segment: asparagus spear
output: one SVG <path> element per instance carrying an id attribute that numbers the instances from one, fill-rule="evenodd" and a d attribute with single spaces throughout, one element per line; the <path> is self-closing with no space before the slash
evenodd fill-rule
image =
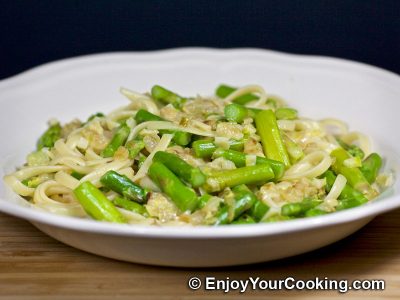
<path id="1" fill-rule="evenodd" d="M 123 175 L 111 170 L 107 172 L 101 177 L 100 182 L 106 187 L 120 194 L 129 199 L 133 200 L 137 202 L 142 203 L 146 202 L 147 198 L 148 192 L 147 190 L 132 182 L 127 176 Z"/>
<path id="2" fill-rule="evenodd" d="M 304 155 L 304 153 L 300 146 L 289 137 L 285 134 L 283 134 L 283 138 L 286 149 L 288 154 L 290 158 L 292 163 L 294 163 L 301 159 Z"/>
<path id="3" fill-rule="evenodd" d="M 240 105 L 236 104 L 233 103 L 226 106 L 225 106 L 224 110 L 224 114 L 226 119 L 231 122 L 241 123 L 248 115 L 248 110 L 244 107 Z"/>
<path id="4" fill-rule="evenodd" d="M 369 183 L 359 168 L 355 167 L 347 167 L 343 164 L 345 160 L 351 158 L 351 155 L 347 151 L 342 148 L 337 148 L 331 152 L 331 155 L 335 160 L 332 166 L 333 171 L 337 174 L 341 174 L 345 176 L 350 186 L 364 194 L 373 194 L 371 187 Z"/>
<path id="5" fill-rule="evenodd" d="M 248 212 L 249 216 L 251 216 L 256 222 L 260 222 L 268 211 L 269 210 L 269 206 L 260 200 L 258 198 L 257 200 L 253 206 L 252 206 Z"/>
<path id="6" fill-rule="evenodd" d="M 91 121 L 92 120 L 96 117 L 105 117 L 105 115 L 103 113 L 99 112 L 96 113 L 90 116 L 87 120 L 87 122 Z"/>
<path id="7" fill-rule="evenodd" d="M 56 123 L 51 125 L 42 135 L 39 139 L 37 143 L 37 150 L 40 150 L 45 147 L 50 148 L 52 148 L 57 140 L 61 138 L 61 126 L 58 122 Z"/>
<path id="8" fill-rule="evenodd" d="M 275 116 L 272 110 L 264 110 L 256 115 L 255 119 L 257 131 L 261 138 L 261 142 L 266 156 L 271 159 L 279 161 L 285 164 L 286 168 L 290 166 L 290 161 L 279 129 L 277 123 Z"/>
<path id="9" fill-rule="evenodd" d="M 198 199 L 198 207 L 196 208 L 200 209 L 204 207 L 212 197 L 210 194 L 205 194 L 201 196 Z"/>
<path id="10" fill-rule="evenodd" d="M 297 119 L 297 115 L 298 113 L 296 109 L 285 107 L 281 108 L 276 109 L 275 113 L 276 119 L 281 120 L 292 120 Z"/>
<path id="11" fill-rule="evenodd" d="M 90 182 L 88 181 L 82 183 L 74 190 L 74 194 L 78 201 L 79 201 L 83 208 L 93 219 L 118 223 L 126 223 L 127 221 L 123 216 L 116 208 L 111 201 L 109 201 L 105 195 Z"/>
<path id="12" fill-rule="evenodd" d="M 112 139 L 109 143 L 101 153 L 102 157 L 112 157 L 119 147 L 123 145 L 127 139 L 130 133 L 130 129 L 128 125 L 124 124 L 117 129 Z"/>
<path id="13" fill-rule="evenodd" d="M 183 160 L 178 156 L 174 154 L 162 151 L 158 151 L 154 156 L 153 160 L 158 161 L 162 163 L 176 175 L 182 180 L 187 182 L 191 184 L 194 188 L 202 186 L 205 183 L 206 179 L 205 175 L 201 172 L 199 168 L 193 167 Z"/>
<path id="14" fill-rule="evenodd" d="M 217 148 L 214 152 L 212 156 L 214 158 L 222 157 L 226 159 L 230 160 L 234 163 L 236 167 L 242 167 L 246 166 L 246 154 L 238 151 L 232 150 L 226 150 L 221 148 Z M 256 164 L 258 165 L 263 164 L 267 164 L 273 169 L 274 173 L 276 179 L 279 179 L 284 174 L 285 168 L 284 164 L 278 161 L 273 160 L 258 156 L 256 158 Z"/>
<path id="15" fill-rule="evenodd" d="M 272 169 L 269 165 L 265 164 L 260 164 L 262 165 L 257 165 L 239 168 L 231 170 L 217 171 L 211 173 L 206 182 L 205 189 L 211 191 L 219 191 L 227 187 L 231 187 L 242 184 L 259 184 L 264 183 L 274 178 L 274 173 Z"/>
<path id="16" fill-rule="evenodd" d="M 151 90 L 151 94 L 154 99 L 164 103 L 167 104 L 172 104 L 175 108 L 180 109 L 181 109 L 183 105 L 187 100 L 187 99 L 176 94 L 158 85 L 154 85 Z"/>
<path id="17" fill-rule="evenodd" d="M 302 200 L 304 201 L 294 203 L 290 203 L 286 204 L 281 207 L 281 215 L 285 216 L 294 217 L 300 217 L 304 215 L 309 210 L 314 208 L 322 202 L 321 200 L 312 199 L 308 198 L 306 198 Z"/>
<path id="18" fill-rule="evenodd" d="M 215 150 L 217 149 L 217 147 L 212 141 L 206 140 L 197 140 L 192 143 L 192 148 L 196 157 L 205 158 L 210 158 Z"/>
<path id="19" fill-rule="evenodd" d="M 191 140 L 192 135 L 190 133 L 182 131 L 181 131 L 160 130 L 161 135 L 162 134 L 167 133 L 171 133 L 172 132 L 174 134 L 173 141 L 177 144 L 181 146 L 185 146 L 189 144 Z M 149 121 L 165 121 L 165 119 L 164 119 L 159 116 L 153 114 L 143 109 L 141 109 L 136 113 L 135 118 L 138 124 L 144 122 Z"/>
<path id="20" fill-rule="evenodd" d="M 280 215 L 281 214 L 274 214 L 263 220 L 264 223 L 271 223 L 280 221 L 284 221 L 293 219 L 293 217 Z"/>
<path id="21" fill-rule="evenodd" d="M 192 134 L 188 132 L 180 131 L 173 131 L 174 135 L 172 140 L 178 145 L 182 146 L 186 146 L 190 143 L 192 138 Z"/>
<path id="22" fill-rule="evenodd" d="M 366 179 L 371 184 L 375 181 L 380 169 L 382 165 L 382 158 L 376 153 L 372 153 L 362 162 L 361 171 Z"/>
<path id="23" fill-rule="evenodd" d="M 138 168 L 140 169 L 145 161 L 147 157 L 143 155 L 139 155 L 138 162 Z"/>
<path id="24" fill-rule="evenodd" d="M 192 148 L 196 157 L 205 158 L 211 158 L 212 155 L 217 148 L 217 147 L 214 142 L 213 142 L 209 140 L 197 140 L 192 143 Z M 230 146 L 230 149 L 238 151 L 242 151 L 243 149 L 244 143 L 242 140 L 238 141 L 234 140 L 230 140 L 229 142 Z"/>
<path id="25" fill-rule="evenodd" d="M 128 142 L 125 145 L 129 153 L 129 157 L 130 159 L 134 159 L 139 153 L 141 150 L 145 148 L 145 143 L 141 140 L 132 140 Z"/>
<path id="26" fill-rule="evenodd" d="M 136 202 L 129 200 L 125 198 L 120 197 L 116 197 L 113 201 L 113 203 L 117 206 L 125 209 L 142 215 L 147 217 L 148 215 L 147 211 L 144 206 Z"/>
<path id="27" fill-rule="evenodd" d="M 336 210 L 346 209 L 349 208 L 361 205 L 362 204 L 368 202 L 368 199 L 360 192 L 354 189 L 348 184 L 346 182 L 346 184 L 338 198 L 339 202 L 338 207 L 337 205 Z M 332 187 L 336 179 L 336 176 L 332 171 L 328 170 L 323 175 L 326 179 L 326 192 L 328 193 Z"/>
<path id="28" fill-rule="evenodd" d="M 281 215 L 286 216 L 290 216 L 297 217 L 304 212 L 301 204 L 298 202 L 296 203 L 290 203 L 286 204 L 281 207 Z"/>
<path id="29" fill-rule="evenodd" d="M 338 211 L 355 207 L 359 206 L 367 202 L 368 201 L 365 197 L 365 201 L 362 202 L 355 198 L 350 198 L 348 199 L 344 199 L 340 200 L 337 206 L 336 205 L 336 210 Z"/>
<path id="30" fill-rule="evenodd" d="M 310 217 L 319 216 L 327 214 L 327 212 L 317 208 L 314 208 L 307 210 L 304 215 L 306 216 L 304 217 Z"/>
<path id="31" fill-rule="evenodd" d="M 248 187 L 243 184 L 236 186 L 232 189 L 234 196 L 234 215 L 232 221 L 229 217 L 229 209 L 227 206 L 223 206 L 219 211 L 216 216 L 216 220 L 215 225 L 227 224 L 239 217 L 242 214 L 253 206 L 257 200 L 256 196 L 252 193 Z"/>
<path id="32" fill-rule="evenodd" d="M 198 198 L 194 190 L 186 186 L 177 178 L 173 172 L 168 169 L 165 165 L 159 162 L 153 162 L 149 169 L 148 173 L 150 177 L 160 188 L 166 195 L 170 197 L 177 207 L 182 211 L 189 211 L 191 212 L 197 208 L 198 204 Z"/>
<path id="33" fill-rule="evenodd" d="M 252 224 L 257 223 L 250 215 L 246 214 L 245 214 L 241 216 L 236 220 L 231 223 L 232 224 L 240 225 L 245 224 Z"/>
<path id="34" fill-rule="evenodd" d="M 362 149 L 355 145 L 350 145 L 346 143 L 339 138 L 336 139 L 341 147 L 347 151 L 348 151 L 349 154 L 355 157 L 360 157 L 358 158 L 363 159 L 365 155 Z"/>
<path id="35" fill-rule="evenodd" d="M 76 171 L 72 171 L 70 175 L 75 178 L 79 180 L 85 176 L 85 174 L 80 173 Z"/>
<path id="36" fill-rule="evenodd" d="M 35 188 L 39 186 L 43 181 L 44 180 L 37 176 L 33 176 L 33 177 L 22 180 L 21 183 L 30 188 Z"/>
<path id="37" fill-rule="evenodd" d="M 261 111 L 260 109 L 248 108 L 245 107 L 241 105 L 234 103 L 225 106 L 224 110 L 224 114 L 226 119 L 231 122 L 242 123 L 245 118 L 249 117 L 253 118 L 255 117 L 257 113 Z"/>
<path id="38" fill-rule="evenodd" d="M 219 86 L 218 86 L 215 93 L 216 93 L 217 96 L 221 98 L 225 98 L 238 89 L 227 85 L 223 85 L 223 84 Z M 233 100 L 235 103 L 244 105 L 250 102 L 258 99 L 258 97 L 252 94 L 248 94 L 240 96 Z"/>
<path id="39" fill-rule="evenodd" d="M 137 112 L 134 119 L 135 119 L 138 124 L 143 122 L 150 121 L 163 121 L 164 119 L 159 116 L 156 115 L 151 113 L 146 110 L 142 109 L 141 109 L 137 111 Z"/>

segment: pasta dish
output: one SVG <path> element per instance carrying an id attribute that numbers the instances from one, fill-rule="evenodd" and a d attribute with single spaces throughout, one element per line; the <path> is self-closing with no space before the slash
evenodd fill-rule
<path id="1" fill-rule="evenodd" d="M 336 119 L 314 120 L 302 117 L 280 97 L 266 92 L 260 85 L 250 85 L 238 88 L 222 84 L 218 86 L 213 96 L 184 97 L 158 85 L 153 86 L 149 93 L 138 93 L 124 88 L 120 90 L 130 103 L 107 114 L 96 113 L 84 121 L 75 120 L 63 125 L 56 120 L 49 121 L 49 127 L 38 140 L 36 150 L 28 155 L 25 164 L 4 178 L 5 183 L 16 193 L 38 208 L 52 213 L 118 223 L 186 226 L 265 223 L 318 216 L 363 205 L 376 197 L 394 181 L 391 175 L 380 173 L 383 158 L 372 150 L 368 137 L 362 133 L 350 131 L 345 123 Z"/>

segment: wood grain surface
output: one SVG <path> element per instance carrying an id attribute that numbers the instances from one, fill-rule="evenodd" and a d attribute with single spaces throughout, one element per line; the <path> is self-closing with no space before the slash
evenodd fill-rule
<path id="1" fill-rule="evenodd" d="M 277 261 L 254 265 L 227 268 L 207 269 L 181 269 L 150 266 L 121 262 L 89 254 L 65 245 L 43 234 L 26 221 L 0 214 L 0 299 L 66 299 L 161 299 L 292 299 L 334 299 L 338 298 L 361 299 L 400 299 L 400 209 L 378 217 L 360 231 L 345 239 L 327 247 L 302 255 Z M 270 291 L 248 291 L 244 294 L 234 291 L 226 294 L 220 291 L 190 290 L 186 284 L 191 276 L 202 278 L 206 276 L 213 276 L 219 279 L 245 279 L 251 276 L 266 279 L 281 279 L 291 276 L 297 279 L 308 279 L 314 277 L 336 279 L 385 279 L 386 286 L 384 291 L 351 291 L 346 294 L 342 294 L 336 291 L 300 291 L 296 290 Z"/>

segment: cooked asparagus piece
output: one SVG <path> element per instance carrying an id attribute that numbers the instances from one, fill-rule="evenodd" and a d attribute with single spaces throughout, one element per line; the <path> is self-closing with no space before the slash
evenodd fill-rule
<path id="1" fill-rule="evenodd" d="M 247 213 L 257 222 L 260 222 L 268 211 L 270 207 L 262 201 L 258 199 L 257 200 Z"/>
<path id="2" fill-rule="evenodd" d="M 236 104 L 233 103 L 226 106 L 225 106 L 224 110 L 224 114 L 226 119 L 231 122 L 241 123 L 248 115 L 248 110 L 243 106 Z"/>
<path id="3" fill-rule="evenodd" d="M 205 194 L 201 196 L 198 199 L 198 205 L 197 209 L 200 209 L 204 207 L 212 197 L 210 194 Z"/>
<path id="4" fill-rule="evenodd" d="M 283 138 L 286 149 L 292 163 L 295 163 L 301 159 L 304 155 L 304 153 L 300 146 L 289 137 L 285 134 L 283 134 Z"/>
<path id="5" fill-rule="evenodd" d="M 202 173 L 200 169 L 192 166 L 186 162 L 178 156 L 174 154 L 162 151 L 158 151 L 154 156 L 153 161 L 158 161 L 162 163 L 170 170 L 182 180 L 187 182 L 196 188 L 202 186 L 206 180 L 206 176 Z"/>
<path id="6" fill-rule="evenodd" d="M 280 221 L 284 221 L 293 219 L 293 217 L 280 215 L 281 214 L 275 214 L 273 215 L 272 215 L 262 221 L 264 223 L 272 223 Z"/>
<path id="7" fill-rule="evenodd" d="M 337 148 L 331 152 L 332 159 L 334 157 L 334 162 L 332 166 L 333 171 L 337 174 L 341 174 L 346 177 L 347 181 L 351 187 L 361 192 L 365 195 L 373 195 L 374 193 L 369 183 L 359 168 L 355 167 L 347 167 L 344 165 L 344 161 L 352 157 L 347 151 L 342 148 Z"/>
<path id="8" fill-rule="evenodd" d="M 256 197 L 246 185 L 242 184 L 231 189 L 234 195 L 234 214 L 232 219 L 230 219 L 228 206 L 223 206 L 217 214 L 216 219 L 215 225 L 219 225 L 226 224 L 230 223 L 252 207 L 256 201 L 258 201 Z"/>
<path id="9" fill-rule="evenodd" d="M 348 199 L 344 199 L 340 200 L 338 205 L 336 206 L 336 210 L 338 211 L 355 207 L 359 206 L 367 202 L 368 200 L 361 202 L 358 199 L 354 198 L 350 198 Z"/>
<path id="10" fill-rule="evenodd" d="M 159 162 L 155 161 L 150 167 L 148 173 L 150 177 L 159 187 L 175 204 L 182 212 L 189 211 L 191 212 L 197 208 L 198 204 L 198 198 L 194 190 L 184 185 L 176 176 L 176 175 L 163 164 Z"/>
<path id="11" fill-rule="evenodd" d="M 286 216 L 291 216 L 296 217 L 303 213 L 303 209 L 301 203 L 297 202 L 298 203 L 290 203 L 286 204 L 281 207 L 281 215 Z"/>
<path id="12" fill-rule="evenodd" d="M 48 148 L 52 148 L 57 140 L 61 138 L 61 126 L 58 122 L 56 123 L 49 126 L 49 127 L 42 135 L 39 139 L 37 143 L 37 150 L 41 150 L 41 149 L 46 147 Z"/>
<path id="13" fill-rule="evenodd" d="M 257 165 L 239 168 L 231 170 L 217 171 L 213 172 L 209 175 L 205 186 L 206 190 L 213 191 L 219 191 L 227 187 L 231 187 L 242 184 L 261 184 L 274 179 L 274 173 L 272 169 L 269 165 L 265 164 Z"/>
<path id="14" fill-rule="evenodd" d="M 145 161 L 147 157 L 141 154 L 140 156 L 139 154 L 138 163 L 138 168 L 140 169 Z"/>
<path id="15" fill-rule="evenodd" d="M 227 85 L 223 85 L 223 84 L 219 86 L 218 86 L 215 93 L 216 93 L 217 96 L 221 98 L 225 98 L 238 89 Z M 252 94 L 248 94 L 237 97 L 232 101 L 235 102 L 235 103 L 244 105 L 245 104 L 258 99 L 258 97 Z"/>
<path id="16" fill-rule="evenodd" d="M 215 150 L 217 149 L 217 147 L 212 141 L 208 140 L 197 140 L 192 143 L 192 148 L 196 157 L 205 158 L 210 158 Z"/>
<path id="17" fill-rule="evenodd" d="M 37 176 L 33 176 L 33 177 L 22 180 L 21 183 L 30 188 L 35 188 L 39 186 L 43 181 L 44 180 Z"/>
<path id="18" fill-rule="evenodd" d="M 134 159 L 140 152 L 141 150 L 145 148 L 145 143 L 141 140 L 132 140 L 128 142 L 127 142 L 125 146 L 127 149 L 129 153 L 129 157 L 130 159 Z"/>
<path id="19" fill-rule="evenodd" d="M 86 213 L 94 219 L 99 220 L 112 222 L 119 223 L 126 223 L 127 221 L 110 200 L 97 188 L 91 183 L 91 182 L 87 181 L 80 184 L 74 191 L 75 196 L 82 206 Z"/>
<path id="20" fill-rule="evenodd" d="M 253 224 L 258 223 L 250 216 L 251 215 L 245 214 L 241 216 L 236 220 L 231 223 L 232 224 L 240 225 L 243 224 Z"/>
<path id="21" fill-rule="evenodd" d="M 339 202 L 338 207 L 337 205 L 336 210 L 340 210 L 349 208 L 361 205 L 362 204 L 368 202 L 368 199 L 360 192 L 351 187 L 347 182 L 338 198 Z M 332 171 L 328 170 L 323 175 L 326 179 L 326 191 L 328 194 L 333 185 L 336 179 L 336 176 Z"/>
<path id="22" fill-rule="evenodd" d="M 80 173 L 76 171 L 72 171 L 70 175 L 76 179 L 80 180 L 82 178 L 86 175 L 85 174 Z"/>
<path id="23" fill-rule="evenodd" d="M 119 147 L 123 145 L 127 139 L 130 133 L 130 129 L 128 125 L 124 124 L 123 123 L 116 131 L 113 137 L 109 143 L 101 153 L 102 157 L 112 157 Z"/>
<path id="24" fill-rule="evenodd" d="M 304 201 L 299 202 L 291 203 L 286 204 L 281 207 L 281 216 L 298 217 L 302 217 L 309 210 L 314 208 L 323 202 L 321 200 L 306 198 L 302 200 Z"/>
<path id="25" fill-rule="evenodd" d="M 256 115 L 255 119 L 257 131 L 261 138 L 261 142 L 264 150 L 264 154 L 270 159 L 276 160 L 282 162 L 286 167 L 290 167 L 290 161 L 284 144 L 282 138 L 281 134 L 276 121 L 275 115 L 272 110 L 264 110 Z"/>
<path id="26" fill-rule="evenodd" d="M 173 133 L 174 135 L 172 140 L 178 145 L 182 146 L 186 146 L 190 143 L 192 138 L 192 134 L 187 132 L 181 131 L 173 131 Z"/>
<path id="27" fill-rule="evenodd" d="M 151 90 L 151 94 L 154 99 L 159 101 L 165 104 L 172 104 L 175 108 L 180 109 L 181 109 L 183 105 L 187 100 L 186 98 L 182 97 L 177 94 L 158 85 L 154 85 Z"/>
<path id="28" fill-rule="evenodd" d="M 306 217 L 310 217 L 319 216 L 327 214 L 327 212 L 317 208 L 313 208 L 311 209 L 306 211 L 304 215 Z"/>
<path id="29" fill-rule="evenodd" d="M 87 120 L 88 123 L 90 121 L 97 117 L 105 117 L 104 113 L 98 112 L 90 116 Z"/>
<path id="30" fill-rule="evenodd" d="M 147 217 L 148 215 L 147 211 L 144 206 L 136 202 L 129 200 L 125 198 L 120 197 L 116 197 L 113 201 L 113 203 L 117 206 L 130 211 L 140 214 Z"/>
<path id="31" fill-rule="evenodd" d="M 151 113 L 146 110 L 142 109 L 138 110 L 134 118 L 135 120 L 138 124 L 143 122 L 152 121 L 163 121 L 164 119 L 159 116 L 156 115 Z"/>
<path id="32" fill-rule="evenodd" d="M 212 156 L 214 158 L 222 157 L 226 159 L 231 160 L 238 168 L 246 166 L 246 159 L 247 155 L 241 152 L 233 150 L 226 150 L 221 148 L 217 148 L 214 152 Z M 256 158 L 256 165 L 264 164 L 268 164 L 273 170 L 275 177 L 275 179 L 279 179 L 284 174 L 285 168 L 284 164 L 278 161 L 273 160 L 258 156 Z"/>
<path id="33" fill-rule="evenodd" d="M 297 119 L 298 115 L 297 115 L 298 113 L 296 109 L 285 107 L 280 108 L 276 109 L 275 113 L 276 119 L 281 120 L 292 120 Z"/>
<path id="34" fill-rule="evenodd" d="M 247 108 L 241 105 L 234 103 L 225 106 L 224 110 L 224 114 L 226 119 L 231 122 L 241 123 L 244 119 L 249 117 L 253 118 L 255 117 L 257 113 L 261 111 L 260 109 L 251 108 Z"/>
<path id="35" fill-rule="evenodd" d="M 112 190 L 129 199 L 133 200 L 137 202 L 142 203 L 147 201 L 148 190 L 144 189 L 130 180 L 127 176 L 123 175 L 111 170 L 107 172 L 101 177 L 100 182 L 106 187 Z"/>
<path id="36" fill-rule="evenodd" d="M 380 169 L 382 165 L 382 158 L 376 153 L 372 153 L 366 158 L 365 158 L 360 169 L 364 176 L 371 185 L 375 181 Z"/>
<path id="37" fill-rule="evenodd" d="M 192 143 L 192 148 L 196 157 L 205 158 L 211 158 L 214 152 L 217 148 L 217 147 L 214 142 L 213 142 L 209 140 L 197 140 Z M 229 143 L 230 147 L 229 148 L 233 150 L 239 151 L 243 151 L 244 141 L 242 140 L 238 141 L 234 140 L 230 140 Z"/>
<path id="38" fill-rule="evenodd" d="M 342 140 L 339 138 L 335 139 L 337 140 L 340 146 L 344 149 L 351 155 L 355 157 L 360 157 L 358 158 L 363 159 L 365 155 L 362 149 L 355 145 L 351 144 L 351 145 L 346 143 Z"/>

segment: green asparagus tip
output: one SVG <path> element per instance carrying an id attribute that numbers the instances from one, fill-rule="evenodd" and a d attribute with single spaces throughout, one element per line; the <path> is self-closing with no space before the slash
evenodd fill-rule
<path id="1" fill-rule="evenodd" d="M 87 181 L 80 184 L 74 191 L 75 196 L 89 216 L 91 216 L 93 219 L 111 222 L 120 223 L 125 223 L 127 222 L 123 215 L 116 208 L 111 201 L 109 201 L 103 193 L 90 182 Z"/>
<path id="2" fill-rule="evenodd" d="M 61 125 L 57 122 L 49 127 L 43 134 L 39 139 L 37 143 L 37 150 L 40 150 L 46 147 L 48 148 L 52 148 L 57 140 L 61 138 L 61 129 L 62 131 Z"/>

